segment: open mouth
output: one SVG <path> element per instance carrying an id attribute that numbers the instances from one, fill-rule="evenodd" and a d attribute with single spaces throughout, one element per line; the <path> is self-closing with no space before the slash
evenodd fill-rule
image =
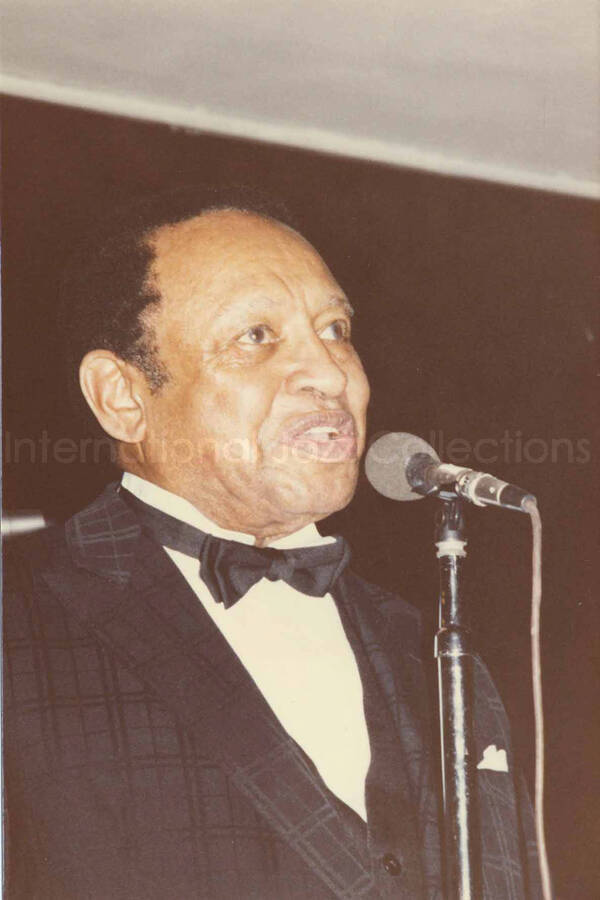
<path id="1" fill-rule="evenodd" d="M 316 412 L 294 419 L 281 433 L 279 443 L 298 451 L 298 456 L 306 456 L 332 462 L 355 458 L 357 450 L 356 430 L 353 417 L 342 409 Z"/>

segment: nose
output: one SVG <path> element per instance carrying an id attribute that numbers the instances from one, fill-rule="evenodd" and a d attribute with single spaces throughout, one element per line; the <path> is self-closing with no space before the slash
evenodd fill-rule
<path id="1" fill-rule="evenodd" d="M 324 397 L 337 398 L 344 392 L 347 384 L 347 374 L 338 364 L 332 356 L 325 342 L 313 332 L 310 335 L 306 334 L 291 350 L 292 359 L 291 370 L 287 378 L 287 388 L 290 393 L 296 393 L 300 391 L 311 391 Z"/>

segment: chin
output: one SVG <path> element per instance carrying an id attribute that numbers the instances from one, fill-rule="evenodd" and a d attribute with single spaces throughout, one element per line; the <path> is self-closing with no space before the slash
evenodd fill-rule
<path id="1" fill-rule="evenodd" d="M 316 472 L 313 466 L 303 468 L 302 472 L 289 473 L 277 486 L 277 504 L 287 516 L 293 515 L 310 517 L 312 521 L 317 521 L 342 509 L 349 504 L 355 492 L 358 476 L 358 460 L 351 463 L 325 465 L 321 463 Z"/>

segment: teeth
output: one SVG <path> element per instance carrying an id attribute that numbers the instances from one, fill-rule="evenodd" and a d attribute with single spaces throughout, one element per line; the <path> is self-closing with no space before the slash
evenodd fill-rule
<path id="1" fill-rule="evenodd" d="M 334 427 L 330 426 L 314 426 L 306 431 L 304 435 L 315 435 L 313 436 L 327 435 L 330 439 L 339 435 L 339 430 Z"/>

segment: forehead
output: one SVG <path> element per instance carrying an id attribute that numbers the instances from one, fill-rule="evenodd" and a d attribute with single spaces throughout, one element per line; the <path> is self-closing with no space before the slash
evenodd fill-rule
<path id="1" fill-rule="evenodd" d="M 333 276 L 315 249 L 297 233 L 278 222 L 250 213 L 220 210 L 212 212 L 173 226 L 164 226 L 157 231 L 151 241 L 154 252 L 151 278 L 162 299 L 161 306 L 172 315 L 183 306 L 200 305 L 205 313 L 213 312 L 227 298 L 266 289 L 280 295 L 342 293 Z"/>

